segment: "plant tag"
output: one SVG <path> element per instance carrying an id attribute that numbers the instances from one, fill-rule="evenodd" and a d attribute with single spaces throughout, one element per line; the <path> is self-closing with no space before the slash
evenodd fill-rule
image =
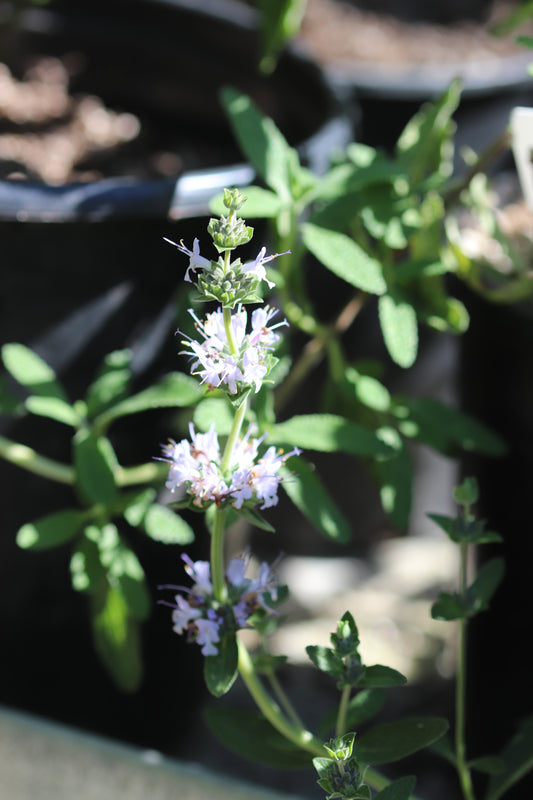
<path id="1" fill-rule="evenodd" d="M 515 107 L 511 114 L 512 149 L 521 186 L 525 200 L 531 210 L 533 210 L 533 108 L 525 107 Z"/>

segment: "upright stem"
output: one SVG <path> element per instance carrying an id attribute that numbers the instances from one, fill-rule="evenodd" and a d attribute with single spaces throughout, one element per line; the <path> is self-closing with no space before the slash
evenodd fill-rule
<path id="1" fill-rule="evenodd" d="M 460 622 L 456 687 L 455 720 L 455 739 L 456 765 L 463 794 L 465 800 L 475 800 L 470 771 L 466 762 L 465 727 L 466 670 L 467 630 L 467 621 L 464 617 Z M 460 545 L 460 594 L 464 599 L 467 589 L 467 544 L 463 541 Z"/>
<path id="2" fill-rule="evenodd" d="M 337 718 L 335 736 L 342 736 L 346 731 L 346 724 L 347 710 L 351 692 L 351 687 L 345 686 L 342 691 Z"/>
<path id="3" fill-rule="evenodd" d="M 74 470 L 69 466 L 43 456 L 28 446 L 14 442 L 0 435 L 0 456 L 12 463 L 33 473 L 57 482 L 69 485 L 73 485 L 75 481 L 75 477 Z"/>

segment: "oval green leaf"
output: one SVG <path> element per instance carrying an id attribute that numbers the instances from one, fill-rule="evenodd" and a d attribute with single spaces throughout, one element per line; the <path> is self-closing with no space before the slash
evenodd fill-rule
<path id="1" fill-rule="evenodd" d="M 314 256 L 333 273 L 353 286 L 371 294 L 382 295 L 386 290 L 386 285 L 383 275 L 381 265 L 377 260 L 369 256 L 353 239 L 342 233 L 307 223 L 302 228 L 304 243 Z"/>
<path id="2" fill-rule="evenodd" d="M 355 740 L 354 753 L 356 758 L 366 764 L 383 764 L 402 759 L 423 748 L 428 746 L 442 737 L 449 727 L 448 723 L 445 719 L 433 717 L 417 717 L 390 723 L 386 723 L 376 726 Z"/>
<path id="3" fill-rule="evenodd" d="M 416 359 L 418 348 L 418 333 L 416 313 L 413 307 L 407 302 L 398 300 L 387 294 L 379 298 L 378 310 L 381 329 L 387 349 L 392 359 L 400 366 L 406 368 L 410 367 Z"/>
<path id="4" fill-rule="evenodd" d="M 52 548 L 72 539 L 78 533 L 87 515 L 80 511 L 68 509 L 44 517 L 22 526 L 17 533 L 16 540 L 18 546 L 24 549 L 33 549 L 38 550 Z"/>
<path id="5" fill-rule="evenodd" d="M 329 414 L 311 414 L 295 416 L 285 422 L 274 425 L 269 432 L 269 440 L 306 449 L 327 452 L 341 451 L 360 456 L 392 455 L 393 451 L 385 442 L 381 441 L 374 431 L 337 415 Z"/>

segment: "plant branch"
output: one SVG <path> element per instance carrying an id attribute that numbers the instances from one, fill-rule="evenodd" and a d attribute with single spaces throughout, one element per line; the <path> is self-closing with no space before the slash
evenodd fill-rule
<path id="1" fill-rule="evenodd" d="M 70 466 L 41 455 L 31 448 L 25 445 L 14 442 L 0 435 L 0 455 L 6 460 L 28 471 L 38 475 L 63 484 L 72 485 L 75 483 L 75 476 L 74 471 Z"/>

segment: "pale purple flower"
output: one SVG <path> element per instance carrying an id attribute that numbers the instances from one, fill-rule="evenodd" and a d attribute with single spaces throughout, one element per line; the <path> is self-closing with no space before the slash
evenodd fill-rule
<path id="1" fill-rule="evenodd" d="M 193 579 L 194 583 L 191 592 L 196 595 L 207 596 L 212 594 L 213 589 L 210 574 L 210 564 L 206 561 L 199 561 L 193 562 L 188 555 L 183 554 L 182 558 L 186 565 L 185 570 L 189 576 Z"/>
<path id="2" fill-rule="evenodd" d="M 189 256 L 189 264 L 185 274 L 184 280 L 188 282 L 192 282 L 188 271 L 196 272 L 196 269 L 211 270 L 211 261 L 201 256 L 199 250 L 199 241 L 196 237 L 193 242 L 193 251 L 189 250 L 183 243 L 183 241 L 176 243 L 163 236 L 164 240 L 175 246 L 179 250 L 183 253 Z"/>
<path id="3" fill-rule="evenodd" d="M 197 619 L 195 622 L 197 633 L 196 640 L 198 644 L 202 645 L 201 653 L 205 656 L 218 655 L 218 648 L 214 645 L 220 641 L 219 630 L 219 624 L 218 620 L 212 619 Z"/>
<path id="4" fill-rule="evenodd" d="M 230 322 L 233 339 L 238 351 L 236 352 L 230 347 L 224 322 L 223 312 L 221 308 L 207 315 L 202 322 L 190 308 L 189 312 L 195 321 L 195 326 L 205 341 L 199 342 L 188 337 L 181 342 L 189 349 L 192 361 L 191 374 L 199 376 L 201 383 L 206 383 L 209 387 L 217 388 L 225 384 L 230 394 L 237 394 L 241 387 L 254 386 L 255 392 L 259 391 L 270 369 L 272 359 L 270 353 L 281 337 L 273 329 L 288 323 L 284 320 L 269 327 L 268 323 L 277 312 L 275 309 L 263 308 L 254 311 L 251 318 L 251 333 L 246 333 L 248 318 L 247 312 L 239 305 L 236 312 L 231 315 Z"/>
<path id="5" fill-rule="evenodd" d="M 206 501 L 218 501 L 228 495 L 228 487 L 223 478 L 219 469 L 220 453 L 218 438 L 213 424 L 206 433 L 196 433 L 192 422 L 189 427 L 192 443 L 185 439 L 178 443 L 173 442 L 163 447 L 163 453 L 170 465 L 166 487 L 172 492 L 182 485 L 194 498 L 195 505 L 201 506 Z"/>
<path id="6" fill-rule="evenodd" d="M 263 264 L 265 264 L 281 255 L 286 255 L 289 251 L 280 254 L 276 254 L 265 257 L 266 249 L 267 248 L 263 247 L 254 261 L 247 262 L 242 267 L 242 272 L 253 274 L 259 282 L 264 279 L 271 289 L 275 286 L 275 282 L 269 281 L 266 277 L 266 271 Z"/>
<path id="7" fill-rule="evenodd" d="M 181 595 L 176 595 L 175 599 L 177 604 L 173 611 L 172 617 L 173 623 L 173 629 L 177 634 L 181 634 L 189 627 L 191 623 L 197 620 L 203 614 L 197 607 L 191 607 L 188 601 Z"/>

